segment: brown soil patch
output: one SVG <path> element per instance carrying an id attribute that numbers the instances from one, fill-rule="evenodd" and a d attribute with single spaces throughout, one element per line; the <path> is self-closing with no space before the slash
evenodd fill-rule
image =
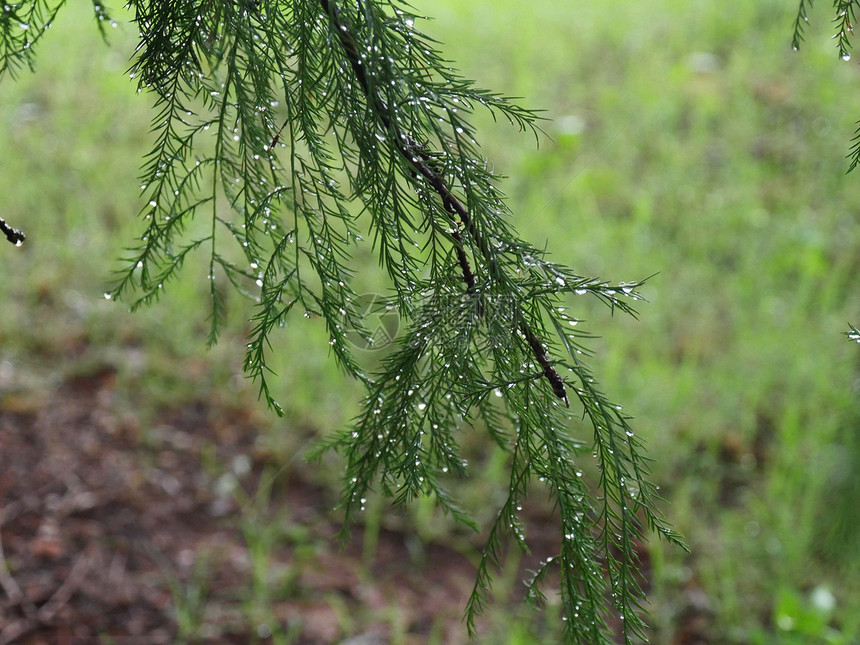
<path id="1" fill-rule="evenodd" d="M 181 634 L 176 598 L 190 615 L 197 611 L 199 631 L 186 635 L 191 643 L 271 643 L 268 631 L 274 626 L 255 621 L 248 599 L 254 561 L 241 527 L 251 527 L 249 512 L 243 512 L 232 493 L 222 494 L 218 475 L 205 471 L 206 451 L 214 448 L 221 464 L 238 455 L 251 455 L 249 474 L 262 470 L 253 456 L 254 424 L 248 413 L 202 402 L 163 412 L 144 429 L 133 415 L 117 413 L 114 403 L 115 370 L 106 367 L 84 377 L 69 379 L 45 395 L 6 394 L 0 403 L 0 644 L 174 644 Z M 382 530 L 374 563 L 369 568 L 362 563 L 360 538 L 341 551 L 335 536 L 339 527 L 330 494 L 293 474 L 276 503 L 283 529 L 272 555 L 269 574 L 280 586 L 270 596 L 268 619 L 291 636 L 291 642 L 312 644 L 338 642 L 368 645 L 387 642 L 393 624 L 416 642 L 424 642 L 432 629 L 448 644 L 464 641 L 461 612 L 473 581 L 474 569 L 460 554 L 437 545 L 423 546 L 422 563 L 417 565 L 408 535 Z M 257 490 L 251 474 L 241 483 L 246 490 Z M 201 603 L 193 604 L 196 589 L 202 591 Z"/>

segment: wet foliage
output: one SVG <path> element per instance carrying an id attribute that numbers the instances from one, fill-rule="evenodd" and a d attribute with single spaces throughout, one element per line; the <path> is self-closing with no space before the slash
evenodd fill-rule
<path id="1" fill-rule="evenodd" d="M 343 500 L 347 530 L 373 489 L 403 504 L 426 495 L 466 525 L 475 526 L 451 492 L 470 470 L 458 447 L 464 433 L 486 431 L 508 454 L 509 490 L 489 533 L 465 616 L 471 630 L 483 609 L 508 540 L 528 551 L 521 515 L 531 487 L 546 487 L 557 506 L 560 551 L 540 565 L 530 583 L 532 600 L 541 601 L 541 582 L 549 575 L 559 576 L 566 636 L 569 642 L 609 642 L 616 624 L 626 643 L 644 635 L 640 563 L 635 546 L 651 532 L 680 545 L 679 537 L 662 521 L 643 448 L 623 408 L 603 393 L 587 362 L 589 335 L 567 311 L 578 298 L 591 296 L 615 311 L 632 314 L 643 281 L 611 283 L 574 272 L 518 237 L 492 167 L 482 156 L 470 118 L 479 107 L 540 138 L 538 115 L 457 75 L 430 36 L 419 31 L 409 5 L 393 2 L 272 1 L 225 3 L 131 1 L 140 38 L 129 73 L 155 101 L 154 142 L 143 167 L 143 233 L 124 254 L 124 267 L 106 298 L 131 301 L 132 309 L 155 302 L 188 261 L 208 264 L 209 342 L 216 342 L 225 320 L 225 290 L 231 286 L 257 302 L 244 365 L 270 407 L 282 414 L 270 385 L 269 355 L 278 344 L 277 333 L 294 314 L 322 319 L 336 364 L 367 388 L 361 411 L 351 426 L 320 443 L 346 457 Z M 364 245 L 372 247 L 390 282 L 383 306 L 398 312 L 404 327 L 378 365 L 368 368 L 357 358 L 351 336 L 373 341 L 355 283 L 354 251 Z M 42 33 L 59 6 L 23 3 L 7 11 L 0 71 L 30 62 L 36 39 L 20 33 L 23 16 L 43 17 L 25 30 Z M 596 465 L 597 482 L 584 477 L 585 465 Z M 112 20 L 100 5 L 95 8 L 100 22 Z"/>

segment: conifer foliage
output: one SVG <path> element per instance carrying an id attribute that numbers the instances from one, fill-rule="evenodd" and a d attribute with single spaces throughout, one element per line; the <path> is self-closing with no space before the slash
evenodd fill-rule
<path id="1" fill-rule="evenodd" d="M 637 544 L 650 532 L 680 543 L 654 510 L 658 500 L 639 441 L 622 409 L 603 394 L 586 362 L 588 337 L 566 311 L 582 297 L 595 297 L 612 309 L 633 315 L 640 282 L 612 284 L 575 273 L 516 236 L 494 172 L 482 157 L 469 116 L 482 108 L 538 136 L 537 115 L 460 77 L 438 51 L 436 42 L 415 26 L 421 20 L 406 3 L 377 0 L 129 0 L 140 37 L 129 72 L 142 90 L 155 96 L 154 145 L 143 166 L 142 235 L 127 255 L 110 297 L 130 300 L 133 308 L 155 301 L 192 255 L 208 265 L 211 343 L 216 340 L 224 318 L 224 286 L 231 285 L 257 301 L 245 364 L 269 406 L 282 413 L 272 393 L 266 358 L 278 342 L 276 333 L 290 315 L 315 314 L 326 326 L 333 356 L 342 369 L 367 387 L 361 413 L 351 426 L 322 442 L 319 450 L 336 449 L 346 460 L 343 500 L 347 529 L 372 489 L 403 503 L 425 494 L 462 521 L 471 524 L 449 489 L 468 471 L 457 444 L 463 433 L 485 431 L 509 454 L 510 487 L 486 543 L 465 617 L 472 633 L 508 540 L 528 549 L 520 514 L 531 486 L 546 487 L 556 502 L 560 535 L 558 554 L 544 563 L 529 585 L 535 600 L 548 575 L 560 581 L 566 639 L 572 643 L 613 642 L 608 624 L 620 624 L 626 643 L 644 634 Z M 353 283 L 353 251 L 361 244 L 371 245 L 391 282 L 383 305 L 399 312 L 404 328 L 376 369 L 363 368 L 349 340 L 355 332 L 372 342 Z M 64 0 L 26 0 L 7 5 L 0 16 L 0 70 L 12 72 L 32 61 L 34 46 Z M 587 461 L 597 463 L 597 481 L 582 476 Z M 112 20 L 99 2 L 93 6 L 100 25 Z"/>
<path id="2" fill-rule="evenodd" d="M 844 61 L 850 61 L 853 47 L 851 40 L 854 34 L 854 28 L 856 11 L 860 4 L 859 0 L 833 0 L 836 15 L 833 20 L 834 26 L 834 33 L 832 37 L 836 42 L 838 56 Z M 792 46 L 796 52 L 805 40 L 804 36 L 805 28 L 809 21 L 808 14 L 813 5 L 813 0 L 800 0 L 797 13 L 794 22 Z M 848 173 L 860 164 L 860 120 L 857 125 L 851 144 L 851 148 L 848 157 L 849 162 Z"/>
<path id="3" fill-rule="evenodd" d="M 834 6 L 836 15 L 833 21 L 835 28 L 835 32 L 832 37 L 836 41 L 838 54 L 841 59 L 846 62 L 850 60 L 852 47 L 851 38 L 854 34 L 854 27 L 856 10 L 860 4 L 860 0 L 834 0 Z M 800 0 L 794 24 L 792 47 L 796 52 L 804 40 L 805 25 L 809 23 L 808 12 L 813 6 L 812 0 Z M 846 172 L 852 172 L 860 163 L 860 121 L 858 121 L 851 143 L 848 159 L 849 164 Z M 843 333 L 851 341 L 860 343 L 860 331 L 853 325 L 849 324 L 849 330 Z"/>

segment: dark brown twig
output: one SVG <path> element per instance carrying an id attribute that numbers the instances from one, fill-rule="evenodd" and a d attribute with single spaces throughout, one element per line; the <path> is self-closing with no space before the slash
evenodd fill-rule
<path id="1" fill-rule="evenodd" d="M 40 607 L 37 613 L 38 620 L 44 624 L 50 622 L 58 611 L 65 605 L 85 580 L 91 569 L 95 568 L 98 556 L 93 554 L 93 548 L 81 554 L 75 561 L 68 575 L 61 585 L 52 595 L 45 604 Z"/>
<path id="2" fill-rule="evenodd" d="M 6 594 L 8 598 L 12 603 L 20 606 L 24 614 L 28 618 L 33 618 L 36 614 L 37 610 L 34 604 L 29 600 L 12 575 L 8 570 L 2 540 L 2 535 L 0 535 L 0 586 Z"/>
<path id="3" fill-rule="evenodd" d="M 12 643 L 21 642 L 21 637 L 43 625 L 50 624 L 59 610 L 68 603 L 74 593 L 78 590 L 90 571 L 97 563 L 91 549 L 81 554 L 76 560 L 65 580 L 50 597 L 47 602 L 37 609 L 33 605 L 26 597 L 11 577 L 6 576 L 15 584 L 7 588 L 8 580 L 2 586 L 9 594 L 9 589 L 21 597 L 17 598 L 10 595 L 10 599 L 17 602 L 25 613 L 25 618 L 9 623 L 0 633 L 0 645 L 12 645 Z"/>
<path id="4" fill-rule="evenodd" d="M 25 234 L 23 232 L 8 225 L 3 218 L 0 218 L 0 229 L 5 235 L 8 241 L 16 246 L 20 246 L 26 238 Z"/>
<path id="5" fill-rule="evenodd" d="M 451 237 L 455 240 L 458 263 L 469 291 L 474 293 L 476 281 L 468 260 L 462 235 L 459 229 L 459 220 L 479 251 L 491 267 L 496 267 L 495 257 L 486 240 L 474 224 L 468 209 L 453 193 L 444 180 L 432 167 L 433 158 L 428 151 L 400 129 L 390 117 L 389 110 L 370 83 L 349 25 L 343 20 L 335 2 L 328 0 L 320 0 L 320 5 L 328 17 L 360 86 L 382 127 L 393 136 L 395 148 L 417 173 L 422 176 L 440 197 L 452 225 Z M 555 395 L 569 405 L 563 380 L 549 360 L 544 345 L 531 329 L 527 322 L 521 319 L 519 326 Z"/>
<path id="6" fill-rule="evenodd" d="M 37 623 L 38 610 L 31 600 L 27 597 L 7 568 L 6 560 L 2 542 L 2 535 L 0 535 L 0 585 L 12 605 L 18 605 L 24 615 L 21 619 L 5 623 L 0 631 L 0 645 L 8 645 L 17 641 L 25 633 L 33 628 Z"/>

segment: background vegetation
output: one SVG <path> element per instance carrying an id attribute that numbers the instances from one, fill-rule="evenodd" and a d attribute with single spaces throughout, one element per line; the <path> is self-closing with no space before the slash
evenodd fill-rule
<path id="1" fill-rule="evenodd" d="M 655 0 L 648 2 L 436 2 L 415 3 L 437 20 L 424 29 L 439 38 L 457 67 L 480 84 L 546 110 L 548 136 L 538 149 L 524 136 L 489 121 L 478 128 L 486 155 L 504 175 L 519 231 L 578 272 L 621 282 L 651 275 L 638 321 L 611 317 L 586 299 L 572 300 L 570 313 L 601 334 L 593 364 L 606 390 L 636 417 L 634 428 L 647 440 L 669 519 L 689 542 L 691 555 L 654 543 L 645 547 L 654 643 L 854 643 L 860 631 L 860 515 L 856 510 L 860 464 L 858 349 L 841 335 L 849 321 L 859 321 L 860 203 L 856 174 L 843 175 L 860 89 L 858 63 L 840 61 L 831 41 L 828 7 L 812 12 L 806 47 L 796 54 L 789 47 L 795 4 L 784 0 L 714 3 Z M 214 397 L 238 407 L 257 407 L 251 387 L 240 375 L 248 303 L 233 298 L 231 329 L 215 349 L 205 354 L 204 265 L 193 269 L 199 283 L 176 283 L 156 307 L 133 316 L 102 297 L 121 248 L 138 233 L 136 179 L 148 138 L 149 106 L 125 73 L 135 34 L 127 23 L 110 32 L 113 47 L 103 47 L 85 6 L 64 9 L 39 54 L 37 73 L 0 84 L 0 201 L 6 221 L 29 234 L 24 247 L 0 249 L 0 412 L 65 375 L 106 361 L 116 365 L 119 403 L 145 417 L 164 407 Z M 311 437 L 337 428 L 355 410 L 357 391 L 332 366 L 321 324 L 302 320 L 284 331 L 276 360 L 286 420 L 254 416 L 254 468 L 302 470 L 320 487 L 320 514 L 339 488 L 336 460 L 309 469 L 295 458 Z M 475 438 L 471 498 L 486 520 L 494 514 L 493 495 L 505 489 L 504 470 L 491 446 Z M 272 549 L 285 537 L 276 514 L 265 513 L 237 513 L 247 544 Z M 506 633 L 511 643 L 548 628 L 516 612 L 496 611 L 489 618 L 487 643 Z M 406 520 L 424 541 L 463 545 L 463 535 L 420 506 Z M 269 602 L 271 589 L 249 582 L 244 597 L 249 607 Z M 175 601 L 187 637 L 195 632 L 195 614 Z M 188 598 L 191 581 L 177 579 L 175 598 Z M 385 523 L 383 509 L 370 507 L 368 525 Z M 227 461 L 210 466 L 227 472 L 236 465 Z M 316 548 L 312 531 L 300 539 Z"/>

